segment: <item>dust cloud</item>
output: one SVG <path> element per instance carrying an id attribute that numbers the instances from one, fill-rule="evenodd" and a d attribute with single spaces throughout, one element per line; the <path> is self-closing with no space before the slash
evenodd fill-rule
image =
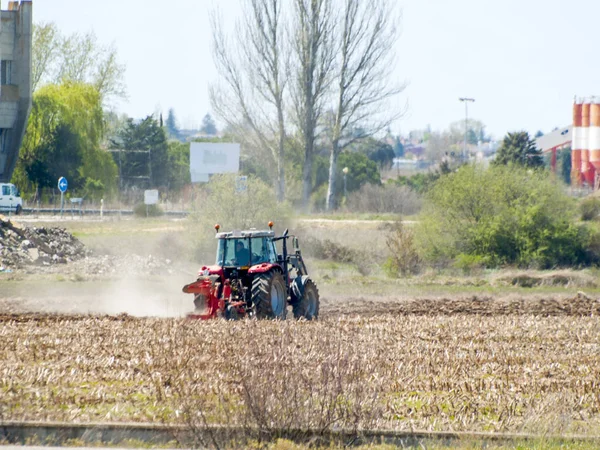
<path id="1" fill-rule="evenodd" d="M 188 313 L 193 311 L 193 300 L 192 295 L 181 292 L 183 285 L 192 281 L 188 276 L 179 274 L 160 278 L 138 277 L 84 281 L 48 281 L 24 284 L 19 283 L 0 293 L 0 310 L 4 312 L 22 313 L 27 312 L 36 312 L 66 314 L 102 314 L 115 315 L 123 313 L 138 317 L 183 317 Z"/>

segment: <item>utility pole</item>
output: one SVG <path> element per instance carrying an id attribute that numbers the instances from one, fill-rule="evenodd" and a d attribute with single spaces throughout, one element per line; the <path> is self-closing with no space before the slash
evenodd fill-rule
<path id="1" fill-rule="evenodd" d="M 466 162 L 467 158 L 467 144 L 468 122 L 468 104 L 469 102 L 473 102 L 476 100 L 472 98 L 462 97 L 458 100 L 465 103 L 465 122 L 464 141 L 463 158 Z"/>

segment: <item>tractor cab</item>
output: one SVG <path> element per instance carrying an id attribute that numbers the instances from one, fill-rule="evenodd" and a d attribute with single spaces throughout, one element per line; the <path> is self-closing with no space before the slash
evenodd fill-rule
<path id="1" fill-rule="evenodd" d="M 240 270 L 247 269 L 254 265 L 266 263 L 277 264 L 277 253 L 274 240 L 275 235 L 273 231 L 263 231 L 249 230 L 247 231 L 235 231 L 217 234 L 218 244 L 217 248 L 216 265 L 225 268 L 236 268 Z"/>

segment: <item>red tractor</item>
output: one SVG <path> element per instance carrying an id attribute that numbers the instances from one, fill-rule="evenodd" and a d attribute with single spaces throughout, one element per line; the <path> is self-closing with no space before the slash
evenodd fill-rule
<path id="1" fill-rule="evenodd" d="M 183 292 L 194 294 L 194 303 L 196 311 L 188 317 L 206 320 L 217 317 L 233 320 L 245 317 L 265 318 L 282 320 L 286 318 L 288 304 L 292 306 L 294 317 L 310 320 L 317 319 L 319 312 L 319 292 L 313 280 L 309 278 L 296 237 L 289 235 L 287 228 L 280 237 L 272 231 L 273 223 L 269 222 L 269 230 L 258 230 L 219 232 L 219 225 L 215 225 L 218 246 L 215 266 L 201 266 L 197 280 L 183 287 Z M 294 253 L 288 253 L 288 239 L 292 239 Z M 281 242 L 282 254 L 277 252 L 276 242 Z"/>

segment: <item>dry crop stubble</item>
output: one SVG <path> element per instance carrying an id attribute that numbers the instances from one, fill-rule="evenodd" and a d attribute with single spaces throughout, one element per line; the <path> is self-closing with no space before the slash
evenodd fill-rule
<path id="1" fill-rule="evenodd" d="M 11 315 L 0 316 L 0 347 L 6 350 L 0 355 L 0 394 L 7 419 L 90 421 L 182 422 L 198 427 L 206 423 L 233 423 L 243 427 L 259 429 L 259 437 L 273 437 L 280 430 L 364 426 L 396 430 L 513 431 L 596 434 L 600 433 L 600 319 L 596 316 L 560 316 L 510 315 L 490 316 L 454 314 L 445 316 L 425 315 L 350 317 L 313 322 L 195 322 L 173 319 L 140 319 L 127 316 L 111 317 Z"/>

